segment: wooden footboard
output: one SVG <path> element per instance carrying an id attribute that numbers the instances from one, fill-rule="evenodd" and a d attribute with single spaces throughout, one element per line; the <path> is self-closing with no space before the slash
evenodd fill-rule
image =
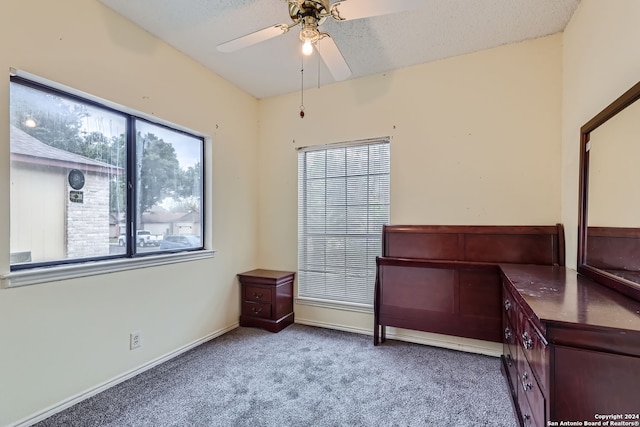
<path id="1" fill-rule="evenodd" d="M 564 265 L 564 235 L 562 225 L 551 226 L 385 226 L 383 230 L 383 245 L 382 256 L 377 259 L 377 272 L 374 301 L 374 345 L 384 341 L 387 326 L 430 332 L 497 342 L 502 342 L 501 293 L 501 281 L 498 263 Z"/>

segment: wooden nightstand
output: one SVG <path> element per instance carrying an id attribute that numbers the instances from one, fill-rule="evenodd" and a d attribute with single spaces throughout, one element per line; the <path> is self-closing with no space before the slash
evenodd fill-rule
<path id="1" fill-rule="evenodd" d="M 293 284 L 295 273 L 291 272 L 259 269 L 238 274 L 241 290 L 241 307 L 240 326 L 260 327 L 272 332 L 278 332 L 294 322 L 293 303 Z"/>

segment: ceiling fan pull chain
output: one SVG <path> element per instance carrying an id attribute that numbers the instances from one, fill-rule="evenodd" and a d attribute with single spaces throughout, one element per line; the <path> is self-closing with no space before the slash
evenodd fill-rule
<path id="1" fill-rule="evenodd" d="M 304 109 L 304 58 L 302 58 L 301 65 L 301 95 L 300 114 L 299 112 L 300 118 L 304 118 L 305 114 Z"/>

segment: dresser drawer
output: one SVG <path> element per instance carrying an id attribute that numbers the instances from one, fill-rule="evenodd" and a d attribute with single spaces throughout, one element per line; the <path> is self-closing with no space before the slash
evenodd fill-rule
<path id="1" fill-rule="evenodd" d="M 503 350 L 504 360 L 513 391 L 517 392 L 518 383 L 517 360 L 517 333 L 506 317 L 503 317 Z"/>
<path id="2" fill-rule="evenodd" d="M 548 347 L 546 341 L 538 332 L 529 319 L 523 318 L 520 329 L 519 341 L 532 372 L 538 380 L 542 388 L 546 391 L 548 382 Z"/>
<path id="3" fill-rule="evenodd" d="M 533 412 L 530 407 L 527 399 L 520 393 L 518 396 L 518 404 L 520 412 L 522 419 L 522 427 L 543 427 L 543 424 L 537 423 L 536 419 L 533 414 Z"/>
<path id="4" fill-rule="evenodd" d="M 514 298 L 505 286 L 503 286 L 503 297 L 502 306 L 503 314 L 513 325 L 517 325 L 517 314 L 518 308 Z"/>
<path id="5" fill-rule="evenodd" d="M 242 311 L 243 315 L 252 317 L 265 318 L 271 318 L 271 305 L 269 304 L 253 302 L 243 301 L 242 306 Z"/>
<path id="6" fill-rule="evenodd" d="M 257 286 L 245 285 L 244 290 L 243 301 L 250 301 L 267 303 L 271 303 L 272 299 L 271 294 L 272 293 L 270 288 Z"/>
<path id="7" fill-rule="evenodd" d="M 518 369 L 519 379 L 518 377 L 519 388 L 517 393 L 522 413 L 523 418 L 525 418 L 525 406 L 529 411 L 531 417 L 531 421 L 530 425 L 535 426 L 544 426 L 546 421 L 545 418 L 545 398 L 532 372 L 531 367 L 525 358 L 518 359 Z"/>

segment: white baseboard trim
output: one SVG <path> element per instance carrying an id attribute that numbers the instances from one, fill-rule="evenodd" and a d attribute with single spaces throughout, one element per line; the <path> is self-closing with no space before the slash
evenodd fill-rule
<path id="1" fill-rule="evenodd" d="M 472 353 L 496 357 L 500 357 L 502 353 L 500 349 L 494 349 L 477 345 L 454 342 L 447 340 L 445 335 L 436 335 L 442 339 L 434 337 L 426 337 L 404 333 L 398 334 L 387 331 L 386 338 L 407 342 L 444 348 Z M 296 318 L 295 323 L 311 326 L 321 327 L 362 334 L 373 336 L 373 331 L 369 329 L 352 327 L 324 322 Z"/>
<path id="2" fill-rule="evenodd" d="M 216 331 L 166 354 L 150 361 L 140 366 L 95 386 L 39 412 L 8 426 L 9 427 L 28 427 L 95 395 L 129 379 L 134 377 L 154 367 L 172 359 L 206 342 L 211 340 L 239 327 L 238 322 Z"/>

